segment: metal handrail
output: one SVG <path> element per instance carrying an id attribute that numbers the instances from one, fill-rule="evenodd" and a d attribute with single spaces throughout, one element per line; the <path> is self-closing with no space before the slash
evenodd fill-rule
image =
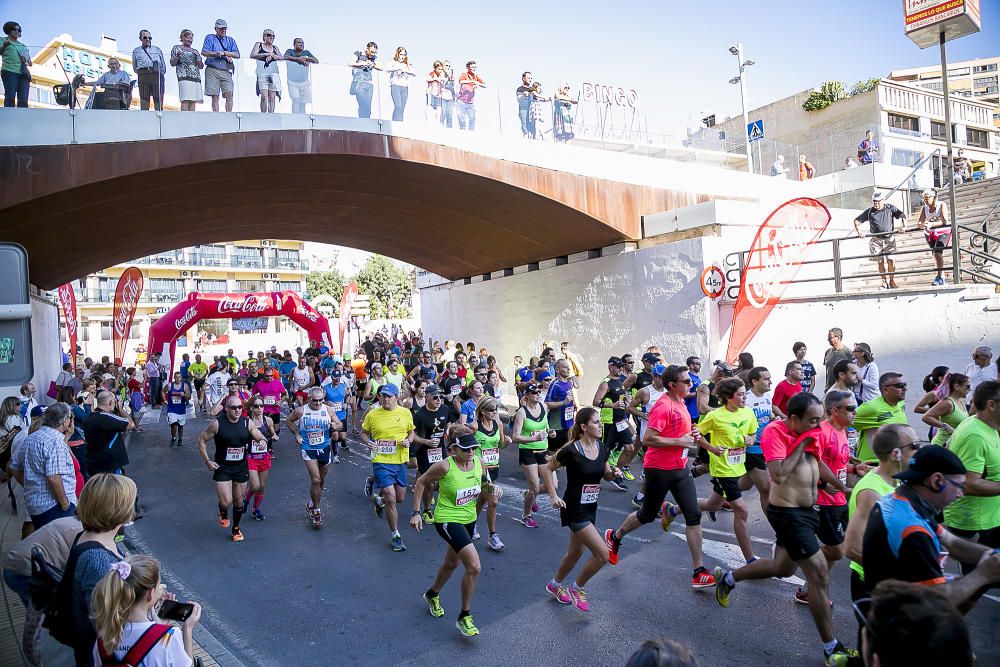
<path id="1" fill-rule="evenodd" d="M 925 163 L 933 157 L 941 155 L 941 148 L 936 148 L 936 149 L 918 161 L 904 179 L 899 184 L 883 195 L 883 199 L 887 200 L 902 188 Z"/>

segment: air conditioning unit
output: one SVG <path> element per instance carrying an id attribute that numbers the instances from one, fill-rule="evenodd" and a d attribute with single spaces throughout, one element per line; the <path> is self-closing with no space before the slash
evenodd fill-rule
<path id="1" fill-rule="evenodd" d="M 200 271 L 192 271 L 190 272 L 192 277 L 200 277 Z"/>
<path id="2" fill-rule="evenodd" d="M 276 242 L 272 240 L 262 240 L 261 242 L 261 246 L 266 247 L 272 247 L 276 245 Z"/>
<path id="3" fill-rule="evenodd" d="M 263 279 L 268 280 L 268 279 L 275 280 L 278 278 L 278 274 L 274 273 L 263 273 L 262 276 Z"/>
<path id="4" fill-rule="evenodd" d="M 191 271 L 186 270 L 182 270 L 180 273 L 181 277 L 191 277 Z"/>

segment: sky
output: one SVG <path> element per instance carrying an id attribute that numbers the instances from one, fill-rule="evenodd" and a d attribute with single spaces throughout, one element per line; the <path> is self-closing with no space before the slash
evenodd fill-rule
<path id="1" fill-rule="evenodd" d="M 512 96 L 523 70 L 530 70 L 550 93 L 558 82 L 611 84 L 639 90 L 641 112 L 648 130 L 681 137 L 692 122 L 713 113 L 720 119 L 741 114 L 738 87 L 727 83 L 736 73 L 737 62 L 727 49 L 739 41 L 755 64 L 747 74 L 748 107 L 752 109 L 835 78 L 849 84 L 900 69 L 939 63 L 937 48 L 920 50 L 902 32 L 902 0 L 840 0 L 828 3 L 770 0 L 751 2 L 721 0 L 711 3 L 636 0 L 625 4 L 587 0 L 568 2 L 475 2 L 449 5 L 391 0 L 375 3 L 283 3 L 243 0 L 239 3 L 73 2 L 65 0 L 0 0 L 0 16 L 22 23 L 24 43 L 39 47 L 58 34 L 69 33 L 79 42 L 98 45 L 102 34 L 116 37 L 123 52 L 136 47 L 139 28 L 151 29 L 156 43 L 167 52 L 182 28 L 193 29 L 197 46 L 218 17 L 228 20 L 229 32 L 246 52 L 266 27 L 275 30 L 277 47 L 289 49 L 293 37 L 304 37 L 307 47 L 324 63 L 346 63 L 368 41 L 377 41 L 386 59 L 398 45 L 405 45 L 417 72 L 428 72 L 433 59 L 450 58 L 458 70 L 468 59 L 475 59 L 486 83 Z M 949 61 L 1000 55 L 1000 0 L 981 0 L 984 31 L 949 43 Z"/>

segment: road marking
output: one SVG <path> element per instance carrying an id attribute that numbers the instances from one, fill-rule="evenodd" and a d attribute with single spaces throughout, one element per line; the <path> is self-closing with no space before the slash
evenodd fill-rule
<path id="1" fill-rule="evenodd" d="M 142 415 L 140 422 L 141 425 L 145 425 L 158 424 L 161 419 L 161 411 L 150 409 L 145 411 Z"/>
<path id="2" fill-rule="evenodd" d="M 704 556 L 710 557 L 722 562 L 730 570 L 738 569 L 746 564 L 741 551 L 737 545 L 709 539 L 703 539 L 702 552 Z M 785 578 L 778 578 L 779 581 L 799 586 L 803 586 L 805 582 L 797 576 L 792 576 Z M 686 534 L 676 532 L 670 533 L 686 542 Z"/>

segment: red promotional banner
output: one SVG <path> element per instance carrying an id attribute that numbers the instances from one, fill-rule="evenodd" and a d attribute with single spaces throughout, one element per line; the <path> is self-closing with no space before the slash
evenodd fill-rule
<path id="1" fill-rule="evenodd" d="M 142 272 L 137 267 L 129 267 L 121 276 L 116 289 L 113 305 L 113 340 L 115 364 L 122 366 L 126 344 L 133 321 L 139 298 L 143 289 L 144 281 Z"/>
<path id="2" fill-rule="evenodd" d="M 77 308 L 75 294 L 70 284 L 67 283 L 58 288 L 58 295 L 63 311 L 67 329 L 71 360 L 74 368 L 76 368 L 77 362 L 77 339 L 78 321 Z"/>
<path id="3" fill-rule="evenodd" d="M 793 280 L 806 256 L 809 247 L 823 234 L 831 219 L 830 211 L 819 201 L 809 198 L 796 198 L 781 205 L 770 214 L 758 230 L 750 250 L 742 277 L 739 294 L 735 307 L 726 359 L 734 363 L 763 324 L 770 312 L 780 300 L 788 284 Z"/>
<path id="4" fill-rule="evenodd" d="M 332 345 L 329 321 L 293 291 L 267 293 L 215 294 L 190 293 L 185 300 L 180 302 L 150 326 L 148 348 L 148 354 L 159 353 L 161 363 L 172 372 L 177 340 L 198 321 L 204 319 L 241 319 L 251 317 L 287 317 L 307 332 L 308 339 L 319 341 L 328 347 Z"/>
<path id="5" fill-rule="evenodd" d="M 345 287 L 340 306 L 339 331 L 339 349 L 342 354 L 344 351 L 344 336 L 350 321 L 350 314 L 358 294 L 358 286 L 352 282 Z"/>

